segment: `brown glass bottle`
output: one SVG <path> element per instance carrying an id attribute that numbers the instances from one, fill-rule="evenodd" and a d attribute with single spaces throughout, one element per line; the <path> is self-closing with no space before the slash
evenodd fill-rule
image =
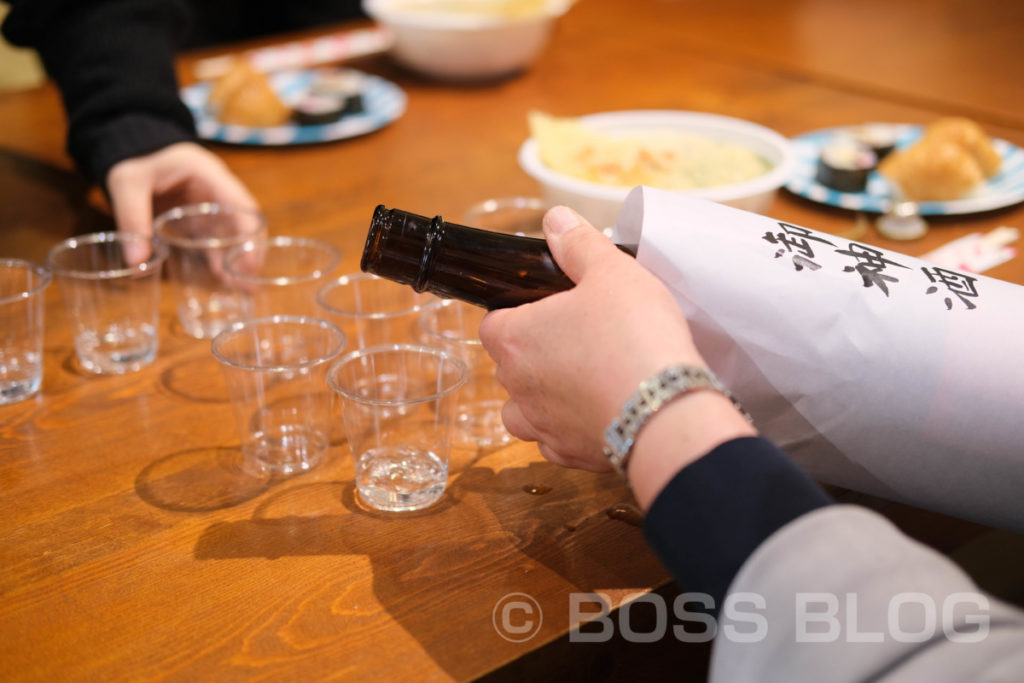
<path id="1" fill-rule="evenodd" d="M 379 205 L 374 211 L 361 261 L 361 270 L 413 287 L 417 291 L 428 291 L 442 297 L 459 299 L 491 310 L 517 306 L 572 287 L 573 283 L 556 264 L 545 240 L 477 229 L 444 221 L 440 216 L 431 218 Z M 636 251 L 620 247 L 632 255 Z"/>

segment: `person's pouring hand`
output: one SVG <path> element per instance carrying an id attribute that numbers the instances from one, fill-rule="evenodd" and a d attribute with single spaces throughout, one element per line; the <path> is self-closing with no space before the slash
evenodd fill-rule
<path id="1" fill-rule="evenodd" d="M 706 366 L 694 343 L 685 316 L 664 284 L 568 207 L 554 207 L 544 217 L 544 232 L 556 262 L 576 284 L 574 288 L 513 309 L 489 312 L 480 327 L 480 339 L 498 365 L 498 378 L 512 397 L 503 409 L 503 419 L 510 433 L 522 439 L 538 441 L 542 455 L 556 464 L 595 471 L 612 469 L 603 454 L 604 432 L 640 383 L 673 364 Z M 630 468 L 630 479 L 642 504 L 673 474 L 727 439 L 756 433 L 724 395 L 710 391 L 695 391 L 669 404 L 642 429 Z M 656 444 L 647 435 L 671 428 L 672 445 L 667 445 L 671 458 L 641 459 L 641 441 Z M 633 476 L 639 465 L 644 472 L 644 483 Z"/>

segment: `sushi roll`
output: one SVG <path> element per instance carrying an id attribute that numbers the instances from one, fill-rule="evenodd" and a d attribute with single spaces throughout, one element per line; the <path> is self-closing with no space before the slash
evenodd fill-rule
<path id="1" fill-rule="evenodd" d="M 362 113 L 364 109 L 362 97 L 363 82 L 360 74 L 349 69 L 320 70 L 311 86 L 308 93 L 293 106 L 296 123 L 303 125 L 324 125 L 332 123 L 347 115 Z"/>
<path id="2" fill-rule="evenodd" d="M 877 156 L 871 149 L 851 138 L 840 137 L 830 143 L 822 149 L 819 157 L 816 175 L 816 180 L 823 185 L 842 192 L 863 192 L 866 188 L 869 174 L 877 166 Z"/>
<path id="3" fill-rule="evenodd" d="M 900 130 L 897 126 L 883 123 L 866 123 L 851 129 L 851 135 L 858 142 L 870 148 L 875 154 L 879 162 L 888 154 L 894 150 L 900 135 Z"/>
<path id="4" fill-rule="evenodd" d="M 346 111 L 346 103 L 344 99 L 338 96 L 325 95 L 310 93 L 294 104 L 293 109 L 296 122 L 301 125 L 324 125 L 332 123 L 340 119 Z"/>
<path id="5" fill-rule="evenodd" d="M 343 110 L 342 115 L 360 113 L 364 111 L 362 93 L 364 88 L 363 75 L 356 71 L 349 69 L 322 70 L 312 85 L 311 94 L 338 97 L 343 100 Z"/>

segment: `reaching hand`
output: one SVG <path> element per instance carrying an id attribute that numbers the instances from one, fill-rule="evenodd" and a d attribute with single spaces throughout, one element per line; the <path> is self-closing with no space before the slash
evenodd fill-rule
<path id="1" fill-rule="evenodd" d="M 208 201 L 248 208 L 257 208 L 256 201 L 242 183 L 217 156 L 195 143 L 185 142 L 172 145 L 147 155 L 123 160 L 112 167 L 107 177 L 107 185 L 117 226 L 121 231 L 152 235 L 153 216 L 175 206 Z"/>

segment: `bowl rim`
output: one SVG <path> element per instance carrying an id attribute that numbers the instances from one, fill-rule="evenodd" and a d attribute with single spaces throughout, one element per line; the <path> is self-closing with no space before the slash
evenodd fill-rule
<path id="1" fill-rule="evenodd" d="M 546 0 L 546 8 L 543 12 L 521 16 L 505 17 L 497 15 L 491 16 L 481 14 L 446 12 L 413 12 L 403 9 L 401 5 L 419 4 L 428 4 L 431 0 L 362 0 L 362 6 L 365 13 L 376 21 L 405 28 L 433 29 L 438 30 L 474 30 L 522 25 L 555 19 L 566 13 L 570 8 L 575 0 Z M 396 9 L 395 4 L 400 4 Z"/>
<path id="2" fill-rule="evenodd" d="M 745 136 L 777 150 L 780 158 L 768 172 L 747 181 L 711 187 L 669 190 L 682 194 L 697 196 L 715 201 L 724 201 L 757 195 L 779 189 L 787 182 L 795 167 L 796 157 L 791 141 L 776 131 L 748 120 L 707 112 L 679 110 L 626 110 L 590 114 L 578 117 L 580 121 L 605 129 L 620 129 L 650 125 L 728 132 Z M 527 174 L 544 184 L 587 197 L 615 201 L 624 201 L 632 187 L 606 185 L 576 178 L 553 170 L 540 159 L 538 142 L 530 136 L 519 148 L 518 157 L 520 165 Z"/>

